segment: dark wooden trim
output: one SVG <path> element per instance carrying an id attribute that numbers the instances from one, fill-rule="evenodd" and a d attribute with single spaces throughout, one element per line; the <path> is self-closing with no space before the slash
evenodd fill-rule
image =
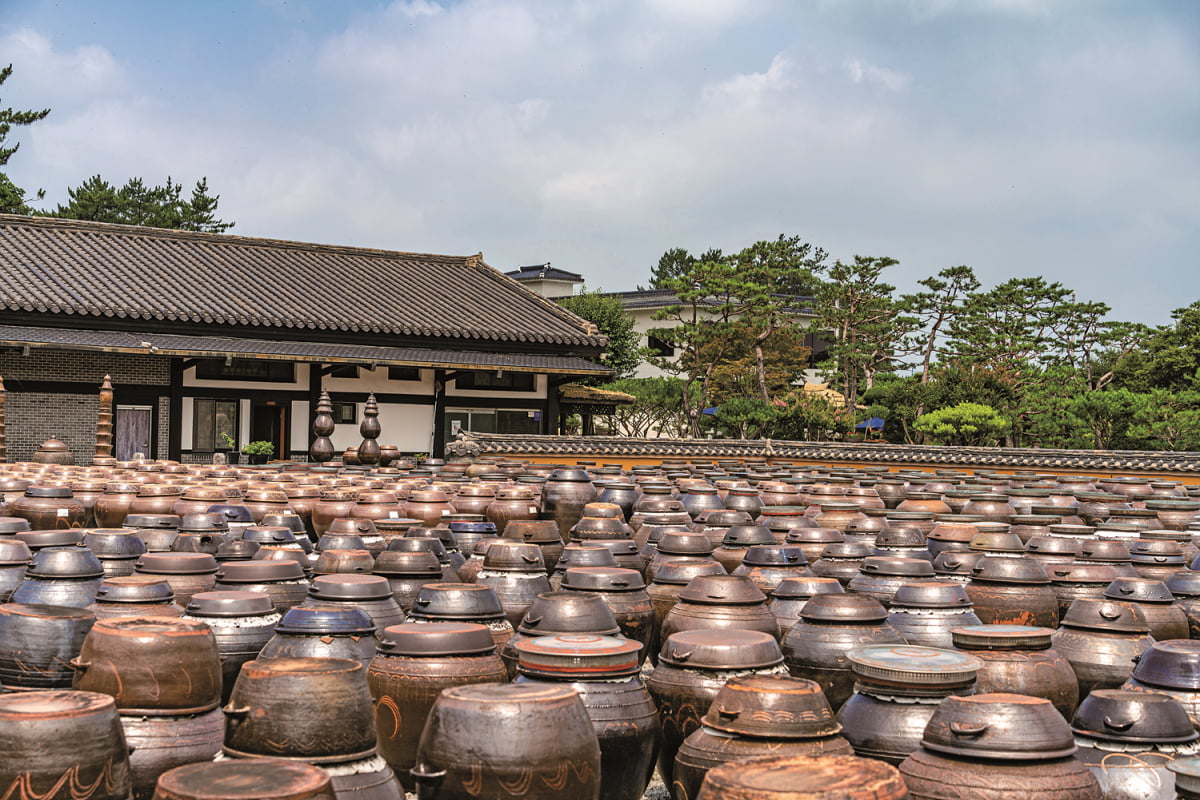
<path id="1" fill-rule="evenodd" d="M 442 408 L 457 407 L 472 409 L 479 408 L 492 408 L 499 409 L 504 408 L 537 410 L 548 411 L 548 402 L 542 398 L 502 398 L 446 396 Z"/>
<path id="2" fill-rule="evenodd" d="M 445 421 L 446 399 L 445 393 L 446 375 L 446 370 L 434 370 L 434 413 L 431 452 L 431 457 L 440 458 L 444 457 L 445 445 Z"/>
<path id="3" fill-rule="evenodd" d="M 177 461 L 181 460 L 182 430 L 182 393 L 183 373 L 186 367 L 183 359 L 177 358 L 171 358 L 169 369 L 169 409 L 167 422 L 169 431 L 168 452 L 168 458 Z"/>
<path id="4" fill-rule="evenodd" d="M 6 390 L 10 393 L 31 392 L 61 394 L 73 394 L 96 395 L 98 384 L 94 382 L 77 382 L 34 380 L 28 380 L 4 377 Z M 160 396 L 165 395 L 170 391 L 169 385 L 147 384 L 125 384 L 113 387 L 133 392 L 138 391 L 149 393 L 153 392 Z"/>
<path id="5" fill-rule="evenodd" d="M 419 405 L 433 405 L 436 398 L 432 395 L 399 394 L 385 393 L 375 393 L 376 401 L 380 404 Z M 366 403 L 370 392 L 338 392 L 330 391 L 331 401 L 338 402 L 347 402 Z"/>

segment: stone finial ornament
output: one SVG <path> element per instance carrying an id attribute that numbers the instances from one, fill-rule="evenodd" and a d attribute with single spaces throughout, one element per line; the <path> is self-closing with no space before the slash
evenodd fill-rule
<path id="1" fill-rule="evenodd" d="M 357 454 L 360 464 L 371 466 L 377 464 L 380 459 L 380 446 L 376 440 L 381 432 L 381 426 L 378 419 L 379 410 L 375 395 L 371 392 L 364 408 L 363 418 L 360 424 L 360 433 L 364 437 L 358 448 Z"/>
<path id="2" fill-rule="evenodd" d="M 309 455 L 311 461 L 318 463 L 324 463 L 332 460 L 335 453 L 334 445 L 329 437 L 334 432 L 335 424 L 332 415 L 333 408 L 328 392 L 323 389 L 320 394 L 312 427 L 312 432 L 315 438 L 310 446 Z"/>
<path id="3" fill-rule="evenodd" d="M 4 385 L 2 377 L 0 377 L 0 463 L 5 463 L 7 460 L 6 453 L 5 414 L 6 391 Z"/>
<path id="4" fill-rule="evenodd" d="M 100 389 L 95 452 L 93 462 L 102 464 L 112 459 L 113 449 L 114 393 L 110 375 L 105 374 Z"/>

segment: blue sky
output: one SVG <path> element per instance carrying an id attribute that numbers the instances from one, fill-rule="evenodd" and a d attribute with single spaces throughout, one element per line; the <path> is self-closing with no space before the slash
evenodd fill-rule
<path id="1" fill-rule="evenodd" d="M 846 260 L 855 254 L 898 257 L 891 280 L 905 290 L 947 265 L 971 264 L 988 286 L 1015 276 L 1042 275 L 1114 307 L 1113 317 L 1159 323 L 1200 296 L 1200 7 L 1188 0 L 757 0 L 288 2 L 277 0 L 190 3 L 0 0 L 0 62 L 14 64 L 15 74 L 0 91 L 3 106 L 53 108 L 47 120 L 15 134 L 22 147 L 7 168 L 25 189 L 46 188 L 51 203 L 93 173 L 118 183 L 135 174 L 153 182 L 207 177 L 236 233 L 413 251 L 483 254 L 494 267 L 551 262 L 607 290 L 633 289 L 668 247 L 738 249 L 760 239 L 795 233 Z"/>

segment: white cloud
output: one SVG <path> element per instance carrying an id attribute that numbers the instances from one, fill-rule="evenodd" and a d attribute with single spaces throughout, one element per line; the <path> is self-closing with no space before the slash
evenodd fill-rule
<path id="1" fill-rule="evenodd" d="M 889 91 L 895 92 L 905 90 L 912 81 L 912 76 L 883 67 L 878 66 L 857 58 L 849 58 L 844 63 L 844 67 L 852 82 L 859 84 L 864 83 L 879 86 Z"/>

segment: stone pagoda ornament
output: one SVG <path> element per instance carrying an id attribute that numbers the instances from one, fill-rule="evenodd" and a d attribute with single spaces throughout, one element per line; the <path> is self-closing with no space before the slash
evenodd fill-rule
<path id="1" fill-rule="evenodd" d="M 2 377 L 0 377 L 0 463 L 4 463 L 7 461 L 6 452 L 5 416 L 5 410 L 6 392 Z"/>
<path id="2" fill-rule="evenodd" d="M 381 432 L 381 426 L 378 419 L 379 410 L 374 393 L 370 393 L 364 408 L 363 418 L 360 424 L 360 433 L 364 437 L 358 448 L 357 455 L 360 464 L 370 466 L 377 464 L 380 459 L 381 448 L 376 440 Z"/>
<path id="3" fill-rule="evenodd" d="M 314 419 L 312 425 L 312 432 L 315 437 L 310 447 L 309 454 L 310 460 L 317 463 L 324 463 L 330 461 L 334 457 L 335 449 L 330 437 L 334 431 L 335 425 L 332 415 L 333 408 L 328 392 L 322 389 L 318 402 Z"/>
<path id="4" fill-rule="evenodd" d="M 100 389 L 95 452 L 92 464 L 102 466 L 115 464 L 113 453 L 114 393 L 110 375 L 105 374 Z"/>

